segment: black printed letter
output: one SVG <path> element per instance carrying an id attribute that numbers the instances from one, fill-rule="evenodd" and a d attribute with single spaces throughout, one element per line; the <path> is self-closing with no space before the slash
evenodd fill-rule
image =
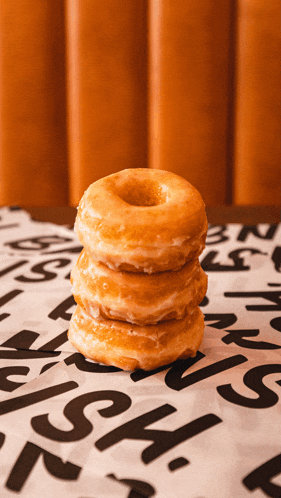
<path id="1" fill-rule="evenodd" d="M 127 410 L 131 404 L 131 399 L 124 393 L 116 391 L 97 391 L 84 394 L 77 397 L 72 400 L 65 406 L 64 413 L 65 417 L 73 424 L 73 429 L 66 431 L 58 429 L 51 424 L 48 419 L 48 414 L 36 416 L 31 419 L 31 424 L 34 430 L 39 434 L 45 437 L 56 441 L 67 442 L 80 440 L 90 434 L 93 428 L 92 424 L 85 416 L 83 412 L 85 407 L 89 404 L 97 401 L 106 400 L 112 401 L 112 406 L 97 410 L 100 415 L 104 417 L 113 417 Z"/>
<path id="2" fill-rule="evenodd" d="M 142 461 L 146 464 L 151 462 L 163 454 L 179 444 L 209 428 L 223 421 L 214 414 L 208 414 L 188 423 L 181 427 L 173 431 L 150 429 L 146 429 L 146 427 L 176 411 L 177 409 L 167 403 L 118 427 L 99 439 L 95 444 L 98 449 L 102 451 L 116 444 L 124 439 L 139 440 L 145 440 L 154 441 L 142 453 Z"/>
<path id="3" fill-rule="evenodd" d="M 68 461 L 64 462 L 57 456 L 28 441 L 24 447 L 15 464 L 6 483 L 6 487 L 11 490 L 19 492 L 22 488 L 41 454 L 42 454 L 44 463 L 47 469 L 52 476 L 65 480 L 76 480 L 81 470 L 81 467 L 75 465 Z"/>
<path id="4" fill-rule="evenodd" d="M 218 393 L 225 399 L 230 402 L 241 406 L 260 409 L 263 408 L 267 408 L 275 405 L 278 401 L 278 395 L 263 384 L 262 379 L 267 375 L 274 373 L 281 373 L 281 364 L 268 364 L 266 365 L 260 365 L 249 370 L 244 376 L 243 380 L 245 385 L 260 396 L 257 398 L 249 398 L 239 394 L 232 388 L 231 384 L 227 384 L 219 386 L 217 388 Z M 277 384 L 281 385 L 281 381 L 277 381 Z"/>
<path id="5" fill-rule="evenodd" d="M 281 494 L 281 487 L 269 481 L 276 476 L 281 473 L 281 454 L 279 454 L 262 465 L 256 469 L 243 479 L 243 484 L 251 491 L 252 491 L 258 488 L 261 488 L 267 496 L 274 498 L 280 498 Z"/>

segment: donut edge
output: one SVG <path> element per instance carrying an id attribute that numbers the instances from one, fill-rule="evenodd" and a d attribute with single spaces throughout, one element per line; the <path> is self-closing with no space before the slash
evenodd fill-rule
<path id="1" fill-rule="evenodd" d="M 124 339 L 124 344 L 113 348 L 110 345 L 110 335 L 103 341 L 98 340 L 94 333 L 94 328 L 99 326 L 99 322 L 94 320 L 89 316 L 86 318 L 92 322 L 93 329 L 91 338 L 86 341 L 87 334 L 83 328 L 83 322 L 79 328 L 72 318 L 68 333 L 68 338 L 71 344 L 82 354 L 89 359 L 102 364 L 119 368 L 126 371 L 133 371 L 138 369 L 147 370 L 152 370 L 169 364 L 179 359 L 184 359 L 195 356 L 204 336 L 204 315 L 198 306 L 189 315 L 191 318 L 194 313 L 195 318 L 186 330 L 180 330 L 179 333 L 173 334 L 166 340 L 166 344 L 160 349 L 158 348 L 152 349 L 146 352 L 130 351 L 130 355 L 126 356 L 126 336 Z M 112 329 L 112 335 L 114 336 L 114 320 L 105 320 Z M 80 307 L 78 305 L 74 314 L 78 313 Z M 167 328 L 167 322 L 162 322 Z M 84 311 L 84 316 L 88 314 Z M 150 341 L 153 342 L 152 336 Z"/>

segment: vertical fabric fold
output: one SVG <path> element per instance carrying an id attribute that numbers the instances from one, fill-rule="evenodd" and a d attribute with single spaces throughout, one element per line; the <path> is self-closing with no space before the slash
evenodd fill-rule
<path id="1" fill-rule="evenodd" d="M 77 205 L 85 189 L 93 182 L 102 177 L 126 168 L 147 167 L 147 0 L 132 1 L 128 0 L 90 0 L 66 0 L 67 34 L 68 116 L 69 158 L 71 205 Z"/>
<path id="2" fill-rule="evenodd" d="M 0 112 L 1 142 L 1 175 L 0 204 L 39 205 L 68 205 L 68 176 L 66 131 L 65 74 L 64 60 L 65 48 L 64 17 L 63 0 L 52 2 L 45 0 L 38 2 L 31 0 L 1 0 L 1 80 L 0 89 L 1 108 Z"/>
<path id="3" fill-rule="evenodd" d="M 280 0 L 238 0 L 237 53 L 235 130 L 234 198 L 234 203 L 240 205 L 280 205 L 281 198 L 280 193 L 281 138 L 281 97 L 280 93 L 281 83 L 280 58 L 281 52 L 280 9 Z"/>
<path id="4" fill-rule="evenodd" d="M 231 25 L 232 1 L 192 0 L 150 0 L 149 65 L 149 86 L 150 90 L 149 107 L 149 167 L 172 171 L 184 177 L 199 189 L 206 203 L 210 205 L 223 204 L 229 201 L 228 195 L 229 159 L 229 136 L 230 77 Z"/>

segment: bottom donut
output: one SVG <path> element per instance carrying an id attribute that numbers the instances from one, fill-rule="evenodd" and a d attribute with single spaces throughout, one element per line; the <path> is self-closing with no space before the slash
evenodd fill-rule
<path id="1" fill-rule="evenodd" d="M 130 371 L 138 369 L 151 370 L 170 363 L 178 359 L 184 359 L 188 357 L 194 357 L 202 341 L 204 330 L 204 316 L 199 307 L 195 308 L 183 318 L 179 320 L 162 321 L 154 325 L 141 326 L 121 321 L 107 319 L 100 321 L 93 319 L 83 308 L 78 305 L 72 317 L 68 333 L 69 340 L 74 347 L 87 358 L 108 365 L 112 365 Z"/>

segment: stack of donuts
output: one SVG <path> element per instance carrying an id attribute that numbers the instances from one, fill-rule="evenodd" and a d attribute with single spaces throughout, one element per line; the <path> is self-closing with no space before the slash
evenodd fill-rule
<path id="1" fill-rule="evenodd" d="M 143 369 L 150 370 L 170 363 L 177 359 L 195 356 L 202 340 L 204 329 L 204 318 L 199 306 L 207 291 L 207 277 L 200 265 L 198 257 L 204 248 L 208 224 L 205 212 L 205 205 L 198 191 L 184 179 L 172 173 L 161 170 L 141 168 L 124 170 L 96 181 L 86 190 L 79 204 L 75 225 L 75 229 L 83 249 L 71 274 L 72 290 L 77 306 L 71 320 L 68 336 L 71 343 L 87 358 L 127 370 Z"/>

